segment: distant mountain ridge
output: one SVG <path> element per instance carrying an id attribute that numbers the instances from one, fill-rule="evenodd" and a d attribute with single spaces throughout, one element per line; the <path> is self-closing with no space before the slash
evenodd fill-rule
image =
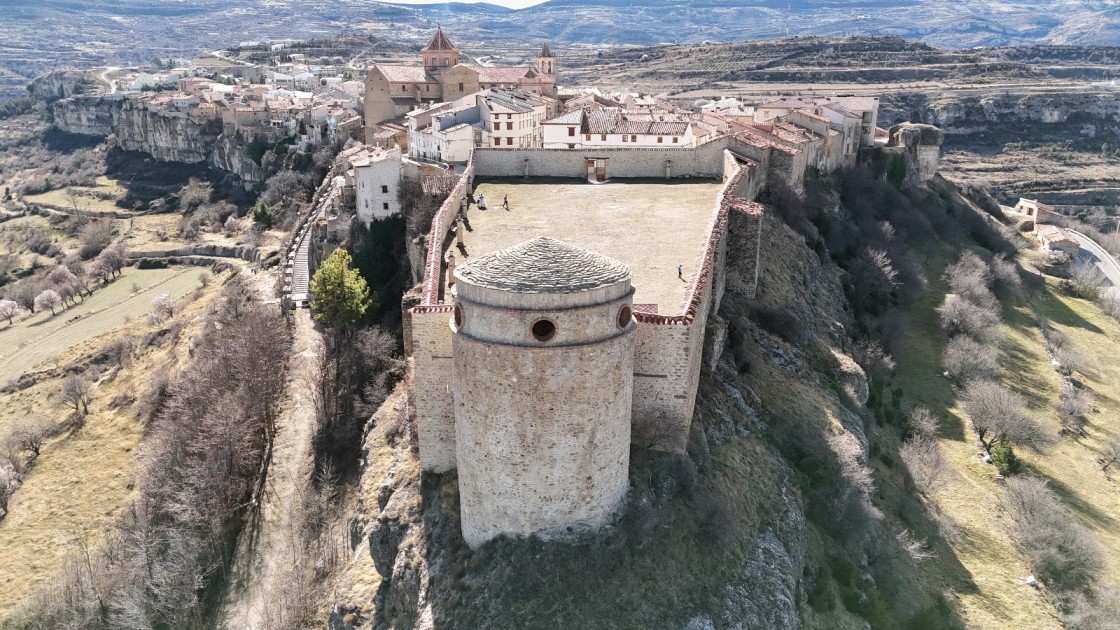
<path id="1" fill-rule="evenodd" d="M 187 56 L 249 40 L 321 38 L 345 31 L 372 34 L 381 39 L 421 45 L 438 21 L 450 31 L 455 42 L 470 52 L 526 49 L 548 39 L 564 48 L 579 45 L 597 47 L 744 41 L 788 36 L 892 35 L 950 49 L 1037 44 L 1120 45 L 1120 8 L 1114 0 L 1008 0 L 1004 2 L 963 2 L 959 0 L 684 0 L 553 0 L 518 11 L 490 4 L 405 5 L 358 0 L 200 0 L 169 2 L 154 0 L 6 0 L 4 37 L 0 41 L 0 99 L 20 94 L 30 78 L 54 68 L 143 63 L 155 56 Z"/>

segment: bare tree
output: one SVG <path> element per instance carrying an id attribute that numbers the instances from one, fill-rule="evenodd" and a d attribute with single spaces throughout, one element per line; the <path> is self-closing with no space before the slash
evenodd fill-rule
<path id="1" fill-rule="evenodd" d="M 1102 452 L 1102 457 L 1099 461 L 1101 465 L 1102 470 L 1106 470 L 1111 466 L 1115 464 L 1120 466 L 1120 435 L 1112 437 L 1105 445 Z"/>
<path id="2" fill-rule="evenodd" d="M 990 341 L 998 337 L 1001 320 L 1000 315 L 995 305 L 982 305 L 958 296 L 952 298 L 942 307 L 939 318 L 940 325 L 949 335 L 964 334 L 968 335 L 979 341 Z"/>
<path id="3" fill-rule="evenodd" d="M 994 441 L 1003 435 L 1015 445 L 1019 445 L 1035 450 L 1043 450 L 1055 442 L 1054 436 L 1050 435 L 1043 426 L 1027 415 L 1023 398 L 992 380 L 981 379 L 969 382 L 965 388 L 962 396 L 964 408 L 970 419 L 979 440 L 986 451 L 990 451 Z"/>
<path id="4" fill-rule="evenodd" d="M 1077 387 L 1069 382 L 1065 382 L 1059 395 L 1058 412 L 1063 431 L 1079 436 L 1084 435 L 1084 428 L 1087 422 L 1087 415 L 1092 408 L 1093 402 L 1093 396 L 1088 390 Z"/>
<path id="5" fill-rule="evenodd" d="M 50 428 L 45 422 L 39 421 L 34 421 L 19 425 L 12 431 L 20 449 L 32 453 L 32 459 L 38 458 L 40 454 L 42 446 L 50 433 Z"/>
<path id="6" fill-rule="evenodd" d="M 92 399 L 92 385 L 84 378 L 77 375 L 70 375 L 64 379 L 61 387 L 60 394 L 62 402 L 68 406 L 72 406 L 76 412 L 85 415 L 88 411 L 88 405 Z"/>
<path id="7" fill-rule="evenodd" d="M 114 276 L 119 275 L 126 261 L 126 253 L 123 245 L 119 243 L 103 249 L 97 257 L 97 262 L 105 266 Z"/>
<path id="8" fill-rule="evenodd" d="M 153 312 L 163 319 L 167 319 L 174 316 L 177 306 L 173 298 L 167 293 L 163 293 L 152 300 Z"/>
<path id="9" fill-rule="evenodd" d="M 1045 480 L 1032 476 L 1008 478 L 1002 507 L 1012 519 L 1014 539 L 1038 577 L 1051 588 L 1070 590 L 1082 587 L 1092 582 L 1103 567 L 1103 552 L 1094 537 L 1073 519 L 1047 485 Z"/>
<path id="10" fill-rule="evenodd" d="M 6 319 L 9 325 L 13 324 L 13 319 L 21 313 L 23 309 L 15 300 L 3 299 L 0 302 L 0 319 Z"/>
<path id="11" fill-rule="evenodd" d="M 910 561 L 916 564 L 931 559 L 936 558 L 936 554 L 931 551 L 926 540 L 917 538 L 907 529 L 902 529 L 895 537 L 900 547 Z"/>
<path id="12" fill-rule="evenodd" d="M 1088 364 L 1085 355 L 1081 352 L 1071 343 L 1067 343 L 1053 350 L 1054 359 L 1058 361 L 1057 370 L 1065 376 L 1069 376 L 1076 372 L 1084 374 Z"/>
<path id="13" fill-rule="evenodd" d="M 1075 262 L 1071 271 L 1070 278 L 1063 282 L 1063 288 L 1070 294 L 1076 297 L 1095 300 L 1099 297 L 1104 280 L 1102 272 L 1095 264 L 1080 260 Z"/>
<path id="14" fill-rule="evenodd" d="M 900 450 L 900 455 L 918 492 L 925 496 L 930 496 L 944 484 L 948 465 L 944 458 L 939 445 L 935 439 L 924 437 L 914 437 L 904 443 Z"/>
<path id="15" fill-rule="evenodd" d="M 997 353 L 994 347 L 982 344 L 965 335 L 958 335 L 951 339 L 942 356 L 942 364 L 948 374 L 959 384 L 965 384 L 978 379 L 998 379 L 1000 374 Z"/>
<path id="16" fill-rule="evenodd" d="M 55 309 L 62 305 L 62 298 L 58 292 L 52 289 L 46 289 L 39 294 L 35 299 L 35 309 L 41 311 L 46 308 L 50 308 L 53 316 L 55 313 Z"/>
<path id="17" fill-rule="evenodd" d="M 1008 259 L 1003 255 L 993 257 L 989 264 L 994 283 L 1006 290 L 1016 290 L 1022 286 L 1022 282 L 1018 267 L 1014 261 Z"/>
<path id="18" fill-rule="evenodd" d="M 916 407 L 910 413 L 910 427 L 914 435 L 929 438 L 936 438 L 940 429 L 940 419 L 927 408 L 923 407 Z"/>

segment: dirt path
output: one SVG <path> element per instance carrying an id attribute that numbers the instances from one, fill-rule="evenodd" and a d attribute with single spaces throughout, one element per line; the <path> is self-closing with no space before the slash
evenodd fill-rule
<path id="1" fill-rule="evenodd" d="M 313 469 L 311 446 L 315 421 L 314 406 L 307 386 L 321 348 L 321 336 L 314 328 L 309 311 L 301 309 L 294 311 L 292 356 L 285 400 L 277 422 L 277 432 L 265 489 L 257 517 L 241 534 L 220 617 L 220 627 L 249 630 L 276 627 L 278 603 L 284 599 L 291 566 L 304 552 L 299 532 L 300 512 Z"/>

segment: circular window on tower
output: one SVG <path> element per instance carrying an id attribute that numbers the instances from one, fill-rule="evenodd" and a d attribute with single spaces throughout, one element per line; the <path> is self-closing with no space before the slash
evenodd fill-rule
<path id="1" fill-rule="evenodd" d="M 455 304 L 453 312 L 453 318 L 456 329 L 461 329 L 463 324 L 463 316 L 461 307 L 459 304 Z"/>
<path id="2" fill-rule="evenodd" d="M 619 311 L 617 322 L 618 327 L 623 329 L 627 327 L 631 321 L 632 315 L 631 308 L 627 305 L 623 305 Z"/>
<path id="3" fill-rule="evenodd" d="M 531 334 L 537 341 L 542 343 L 550 341 L 556 335 L 556 327 L 555 323 L 547 319 L 539 319 L 531 325 Z"/>

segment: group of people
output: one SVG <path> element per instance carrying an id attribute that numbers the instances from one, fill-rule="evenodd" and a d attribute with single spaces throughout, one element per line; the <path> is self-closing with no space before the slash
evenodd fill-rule
<path id="1" fill-rule="evenodd" d="M 480 194 L 475 201 L 477 207 L 481 210 L 486 210 L 487 208 L 485 197 L 484 195 Z M 502 206 L 505 210 L 509 211 L 510 207 L 509 206 L 508 195 L 503 195 L 503 202 Z"/>

